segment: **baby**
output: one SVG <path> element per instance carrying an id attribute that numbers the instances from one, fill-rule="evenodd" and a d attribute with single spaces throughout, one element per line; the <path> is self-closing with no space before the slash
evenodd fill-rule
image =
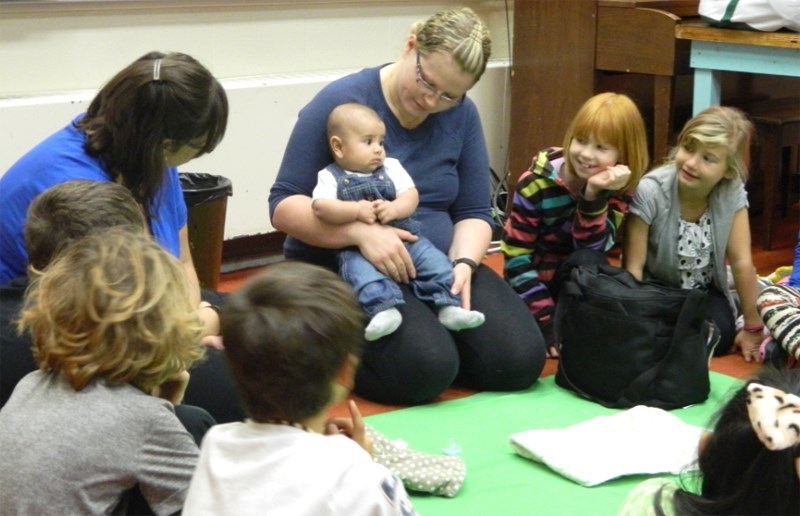
<path id="1" fill-rule="evenodd" d="M 327 128 L 329 146 L 336 161 L 318 173 L 318 182 L 312 194 L 314 214 L 328 224 L 345 224 L 357 221 L 368 224 L 381 223 L 404 229 L 418 236 L 418 241 L 405 243 L 416 270 L 416 276 L 410 280 L 410 286 L 418 299 L 431 303 L 437 308 L 439 321 L 449 330 L 457 331 L 481 326 L 486 318 L 482 313 L 461 308 L 461 298 L 450 291 L 453 280 L 453 266 L 448 257 L 419 233 L 419 225 L 411 218 L 418 204 L 418 193 L 410 176 L 396 159 L 386 158 L 384 144 L 386 128 L 378 114 L 369 107 L 354 102 L 337 106 L 329 115 Z M 398 284 L 378 270 L 353 247 L 338 253 L 339 273 L 354 288 L 359 302 L 370 318 L 364 337 L 370 342 L 392 333 L 402 324 L 402 316 L 397 306 L 404 303 Z"/>

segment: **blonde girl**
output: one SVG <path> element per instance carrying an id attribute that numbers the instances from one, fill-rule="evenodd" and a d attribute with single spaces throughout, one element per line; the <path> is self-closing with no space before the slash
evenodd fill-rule
<path id="1" fill-rule="evenodd" d="M 756 307 L 757 290 L 755 269 L 752 261 L 748 206 L 744 184 L 748 176 L 749 148 L 753 125 L 742 112 L 734 108 L 715 106 L 700 113 L 686 123 L 678 138 L 678 143 L 665 164 L 645 176 L 636 191 L 627 227 L 624 254 L 624 267 L 636 277 L 654 279 L 674 287 L 706 289 L 709 293 L 709 316 L 721 333 L 719 340 L 709 340 L 709 353 L 720 354 L 729 352 L 733 347 L 739 348 L 746 361 L 758 360 L 758 347 L 762 339 L 763 325 Z M 744 321 L 743 327 L 737 332 L 735 322 L 737 310 L 728 286 L 726 261 L 730 266 Z"/>

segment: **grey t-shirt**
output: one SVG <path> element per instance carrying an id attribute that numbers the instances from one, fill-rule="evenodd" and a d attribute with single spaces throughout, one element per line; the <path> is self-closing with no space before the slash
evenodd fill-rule
<path id="1" fill-rule="evenodd" d="M 148 395 L 128 384 L 118 385 L 96 380 L 77 392 L 59 375 L 35 371 L 21 380 L 0 415 L 0 514 L 104 514 L 125 511 L 119 504 L 123 493 L 138 484 L 144 497 L 156 514 L 169 514 L 181 510 L 198 458 L 199 451 L 193 439 L 176 417 L 171 403 Z"/>

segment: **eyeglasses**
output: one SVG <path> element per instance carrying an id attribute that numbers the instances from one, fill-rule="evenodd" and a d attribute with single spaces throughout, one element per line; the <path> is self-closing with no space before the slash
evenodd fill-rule
<path id="1" fill-rule="evenodd" d="M 417 50 L 416 55 L 416 81 L 431 94 L 435 96 L 436 100 L 448 104 L 454 104 L 459 103 L 464 99 L 464 94 L 456 98 L 450 96 L 445 93 L 441 93 L 425 79 L 420 61 L 420 54 Z"/>

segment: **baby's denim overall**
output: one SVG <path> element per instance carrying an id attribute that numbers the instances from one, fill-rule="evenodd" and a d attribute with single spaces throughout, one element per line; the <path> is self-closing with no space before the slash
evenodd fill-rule
<path id="1" fill-rule="evenodd" d="M 416 242 L 404 243 L 416 268 L 416 277 L 409 284 L 415 296 L 422 301 L 433 303 L 437 307 L 451 305 L 460 307 L 460 299 L 449 292 L 453 282 L 452 265 L 448 257 L 440 251 L 427 239 L 419 235 L 419 223 L 410 218 L 391 222 L 390 225 L 408 230 L 419 237 Z M 353 287 L 359 302 L 370 317 L 389 308 L 404 303 L 402 293 L 396 282 L 385 276 L 360 254 L 358 248 L 350 247 L 339 252 L 338 257 L 340 275 Z M 346 174 L 336 163 L 327 167 L 337 181 L 337 199 L 350 201 L 367 200 L 372 201 L 380 199 L 392 201 L 396 198 L 395 186 L 382 166 L 369 175 Z"/>

